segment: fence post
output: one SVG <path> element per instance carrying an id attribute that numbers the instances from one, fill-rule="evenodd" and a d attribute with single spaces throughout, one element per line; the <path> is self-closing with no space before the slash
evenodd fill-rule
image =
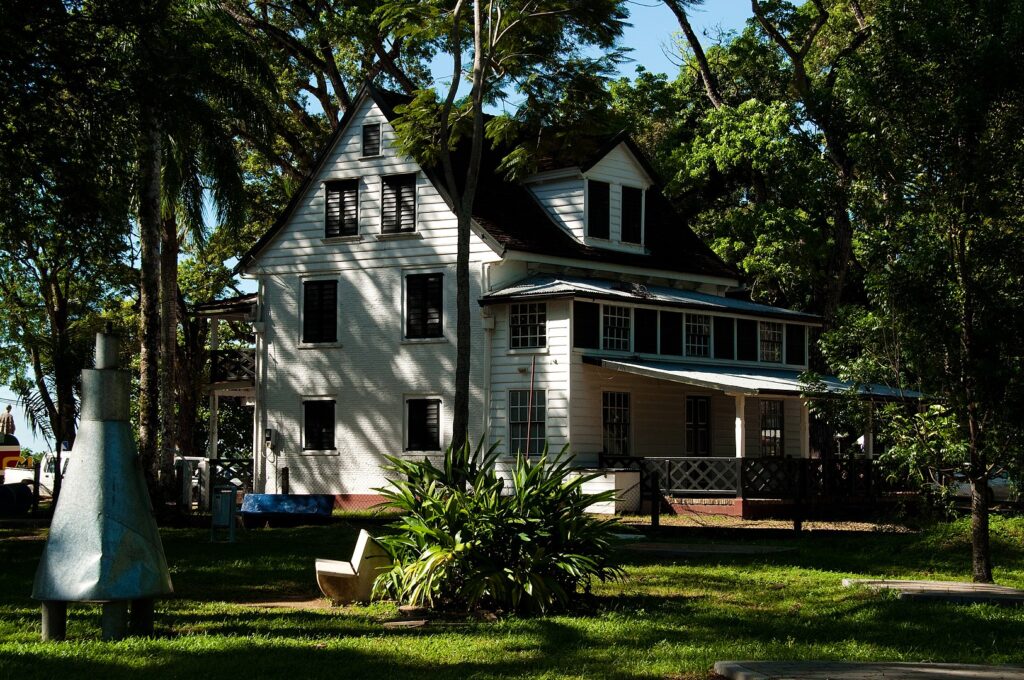
<path id="1" fill-rule="evenodd" d="M 651 472 L 651 525 L 652 529 L 656 529 L 660 527 L 660 501 L 661 501 L 659 472 L 655 470 Z"/>
<path id="2" fill-rule="evenodd" d="M 289 476 L 290 476 L 289 469 L 287 466 L 281 468 L 281 493 L 285 495 L 289 494 L 290 481 Z"/>
<path id="3" fill-rule="evenodd" d="M 797 483 L 793 522 L 794 526 L 794 531 L 798 533 L 802 531 L 802 527 L 804 516 L 804 504 L 807 496 L 808 474 L 808 459 L 797 459 Z"/>

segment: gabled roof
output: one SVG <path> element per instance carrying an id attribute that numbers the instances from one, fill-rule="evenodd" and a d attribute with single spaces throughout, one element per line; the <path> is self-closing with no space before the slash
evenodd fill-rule
<path id="1" fill-rule="evenodd" d="M 581 298 L 666 306 L 713 312 L 724 312 L 784 320 L 797 323 L 820 324 L 821 320 L 819 316 L 733 298 L 717 296 L 699 292 L 659 286 L 645 286 L 625 284 L 615 281 L 566 276 L 534 275 L 484 295 L 479 301 L 482 306 L 515 300 L 546 300 L 564 298 Z"/>
<path id="2" fill-rule="evenodd" d="M 474 221 L 504 249 L 583 261 L 694 274 L 731 280 L 740 278 L 737 270 L 720 259 L 679 217 L 656 186 L 647 192 L 645 233 L 647 253 L 629 252 L 589 246 L 578 241 L 558 225 L 524 185 L 506 180 L 498 168 L 508 149 L 495 149 L 489 144 L 484 144 L 477 194 L 473 212 Z M 305 179 L 273 226 L 239 260 L 234 272 L 242 271 L 282 229 L 348 125 L 364 97 L 370 97 L 388 121 L 396 119 L 395 107 L 410 101 L 408 96 L 380 89 L 371 83 L 366 83 L 318 156 L 310 176 Z M 652 178 L 656 180 L 656 174 L 638 147 L 623 132 L 607 140 L 583 166 L 590 168 L 620 143 L 624 143 Z M 424 167 L 423 171 L 450 207 L 454 205 L 440 169 L 436 167 Z M 464 178 L 469 159 L 468 145 L 461 145 L 455 152 L 452 159 L 457 180 Z M 562 167 L 577 166 L 576 162 L 567 162 Z"/>

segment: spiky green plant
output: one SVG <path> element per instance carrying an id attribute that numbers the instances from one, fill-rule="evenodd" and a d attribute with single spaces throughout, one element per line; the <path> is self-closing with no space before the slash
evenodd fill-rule
<path id="1" fill-rule="evenodd" d="M 541 612 L 569 608 L 594 580 L 620 579 L 623 570 L 612 563 L 610 539 L 615 519 L 600 519 L 586 512 L 588 505 L 612 499 L 612 492 L 585 494 L 581 487 L 596 476 L 575 472 L 565 447 L 558 455 L 548 456 L 547 447 L 537 460 L 517 454 L 504 480 L 495 469 L 500 457 L 495 445 L 485 451 L 481 443 L 474 451 L 468 444 L 446 451 L 441 468 L 426 459 L 415 461 L 390 456 L 388 468 L 400 477 L 379 491 L 387 498 L 385 506 L 401 511 L 401 518 L 390 525 L 393 532 L 378 539 L 393 558 L 393 567 L 376 578 L 375 594 L 411 604 L 450 608 L 495 607 L 508 610 Z"/>

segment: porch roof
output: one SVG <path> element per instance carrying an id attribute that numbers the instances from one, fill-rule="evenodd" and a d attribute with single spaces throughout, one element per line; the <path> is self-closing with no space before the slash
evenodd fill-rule
<path id="1" fill-rule="evenodd" d="M 830 396 L 854 393 L 863 398 L 884 401 L 921 399 L 924 395 L 918 391 L 894 388 L 877 384 L 856 385 L 833 376 L 818 376 L 818 382 L 812 385 L 801 382 L 800 371 L 783 369 L 716 365 L 634 359 L 614 359 L 587 355 L 583 357 L 584 363 L 618 371 L 735 394 L 752 396 L 763 395 L 798 396 L 802 395 L 819 396 Z"/>
<path id="2" fill-rule="evenodd" d="M 780 319 L 796 323 L 820 325 L 820 317 L 784 308 L 770 306 L 739 299 L 662 286 L 633 284 L 618 281 L 587 278 L 564 275 L 542 275 L 531 276 L 484 295 L 479 301 L 482 306 L 512 301 L 546 300 L 564 298 L 576 298 L 658 305 L 714 312 L 725 312 Z"/>

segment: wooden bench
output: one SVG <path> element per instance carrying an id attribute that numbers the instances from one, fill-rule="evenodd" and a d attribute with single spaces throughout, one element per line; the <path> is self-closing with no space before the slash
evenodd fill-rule
<path id="1" fill-rule="evenodd" d="M 390 568 L 390 555 L 364 530 L 360 530 L 351 561 L 316 559 L 315 565 L 318 586 L 323 594 L 335 604 L 346 604 L 356 602 L 368 602 L 371 598 L 374 580 L 383 568 Z"/>

